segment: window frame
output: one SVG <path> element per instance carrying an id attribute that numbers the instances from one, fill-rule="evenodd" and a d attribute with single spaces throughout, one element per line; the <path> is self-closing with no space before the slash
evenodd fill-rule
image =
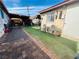
<path id="1" fill-rule="evenodd" d="M 58 11 L 56 11 L 55 14 L 55 19 L 58 19 Z"/>
<path id="2" fill-rule="evenodd" d="M 47 17 L 49 21 L 53 21 L 54 23 L 54 12 L 48 12 L 47 15 Z M 49 18 L 50 18 L 50 19 L 49 20 Z"/>
<path id="3" fill-rule="evenodd" d="M 62 19 L 63 11 L 60 11 L 59 15 L 59 19 Z"/>

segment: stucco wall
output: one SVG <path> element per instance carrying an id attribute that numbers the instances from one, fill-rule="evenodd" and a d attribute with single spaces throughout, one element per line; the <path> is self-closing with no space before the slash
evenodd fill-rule
<path id="1" fill-rule="evenodd" d="M 48 26 L 51 30 L 49 31 L 52 32 L 50 31 L 55 29 L 51 28 L 53 25 L 60 30 L 64 29 L 63 28 L 64 23 L 64 19 L 59 19 L 60 11 L 62 11 L 62 16 L 65 16 L 66 10 L 66 6 L 62 6 L 64 7 L 61 7 L 55 10 L 50 11 L 46 13 L 42 14 L 42 19 L 43 17 L 41 24 L 41 28 L 42 30 L 44 26 L 43 25 L 45 24 L 47 28 Z M 54 13 L 54 18 L 53 16 L 54 20 L 55 21 L 50 21 L 49 19 L 51 18 L 47 17 L 48 13 L 52 12 Z M 58 10 L 57 18 L 56 20 L 56 15 L 55 15 Z"/>
<path id="2" fill-rule="evenodd" d="M 47 16 L 51 13 L 50 12 L 54 12 L 52 11 L 48 12 L 43 14 L 41 14 L 42 18 L 41 23 L 41 30 L 44 31 L 51 33 L 52 33 L 52 29 L 51 28 L 53 24 L 54 24 L 52 19 L 50 20 L 51 19 Z M 46 29 L 43 28 L 47 27 L 46 28 Z M 49 31 L 48 29 L 49 27 Z M 52 15 L 53 14 L 51 14 L 51 15 Z"/>
<path id="3" fill-rule="evenodd" d="M 66 9 L 66 6 L 61 7 L 55 10 L 55 14 L 56 12 L 59 12 L 57 13 L 57 19 L 56 18 L 54 19 L 54 26 L 62 31 L 63 27 L 64 27 L 64 21 L 65 21 L 64 19 L 65 19 L 65 14 L 66 14 L 66 11 L 67 9 Z M 59 16 L 60 16 L 60 11 L 62 11 L 61 19 L 59 19 Z M 56 17 L 56 16 L 55 17 Z"/>
<path id="4" fill-rule="evenodd" d="M 65 37 L 72 39 L 79 39 L 79 2 L 77 2 L 77 3 L 69 5 L 67 8 L 67 10 L 66 14 L 64 27 L 62 33 L 63 31 L 62 36 Z"/>
<path id="5" fill-rule="evenodd" d="M 45 14 L 41 14 L 42 19 L 41 22 L 41 28 L 42 32 L 45 24 L 46 26 L 47 19 L 47 15 Z"/>

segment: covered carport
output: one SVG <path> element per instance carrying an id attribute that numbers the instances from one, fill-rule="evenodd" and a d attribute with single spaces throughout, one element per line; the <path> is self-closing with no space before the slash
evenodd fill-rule
<path id="1" fill-rule="evenodd" d="M 19 26 L 28 25 L 30 18 L 29 20 L 29 16 L 27 16 L 16 14 L 12 14 L 10 13 L 9 15 L 11 19 L 11 22 L 12 26 L 21 25 Z"/>

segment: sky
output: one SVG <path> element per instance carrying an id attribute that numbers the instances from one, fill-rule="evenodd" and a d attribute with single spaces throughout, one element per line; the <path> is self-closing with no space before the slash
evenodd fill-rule
<path id="1" fill-rule="evenodd" d="M 55 5 L 59 3 L 65 1 L 63 0 L 3 0 L 3 2 L 7 8 L 7 10 L 11 13 L 23 15 L 29 16 L 28 15 L 27 7 L 28 7 L 30 16 L 34 16 L 40 13 L 38 12 L 40 11 L 47 8 Z"/>

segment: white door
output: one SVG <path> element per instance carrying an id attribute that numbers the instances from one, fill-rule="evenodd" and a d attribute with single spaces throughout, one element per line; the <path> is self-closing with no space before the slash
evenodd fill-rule
<path id="1" fill-rule="evenodd" d="M 79 38 L 79 3 L 74 4 L 72 5 L 67 8 L 67 12 L 66 16 L 65 23 L 63 31 L 63 34 L 69 36 L 73 38 Z"/>

